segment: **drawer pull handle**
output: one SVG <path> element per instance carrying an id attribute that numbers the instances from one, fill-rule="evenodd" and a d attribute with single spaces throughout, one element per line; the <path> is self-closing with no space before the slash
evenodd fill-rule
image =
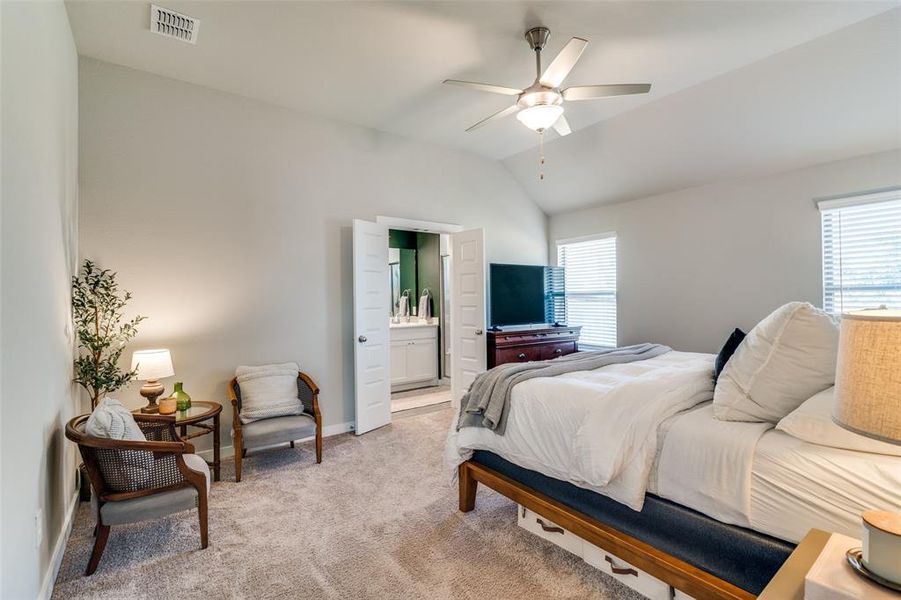
<path id="1" fill-rule="evenodd" d="M 555 354 L 562 354 L 563 350 L 560 348 L 558 348 L 554 350 Z"/>
<path id="2" fill-rule="evenodd" d="M 525 353 L 521 353 L 517 355 L 518 359 L 522 360 L 526 359 L 526 355 Z"/>
<path id="3" fill-rule="evenodd" d="M 610 565 L 611 572 L 615 574 L 622 575 L 630 575 L 638 577 L 638 573 L 635 569 L 629 568 L 615 567 L 613 559 L 609 555 L 605 555 L 605 559 Z"/>
<path id="4" fill-rule="evenodd" d="M 564 530 L 559 527 L 546 524 L 542 519 L 538 518 L 537 517 L 536 521 L 541 527 L 545 532 L 564 534 Z"/>

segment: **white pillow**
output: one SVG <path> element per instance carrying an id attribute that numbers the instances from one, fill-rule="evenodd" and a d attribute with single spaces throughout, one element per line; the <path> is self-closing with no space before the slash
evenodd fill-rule
<path id="1" fill-rule="evenodd" d="M 870 453 L 901 456 L 901 446 L 888 443 L 866 437 L 845 429 L 834 423 L 832 416 L 834 401 L 834 388 L 830 387 L 809 399 L 777 424 L 775 428 L 803 441 L 824 446 Z"/>
<path id="2" fill-rule="evenodd" d="M 117 400 L 112 398 L 104 398 L 92 412 L 85 426 L 86 435 L 100 438 L 135 441 L 146 441 L 146 437 L 136 422 L 131 412 Z M 132 491 L 143 488 L 149 480 L 154 463 L 153 455 L 150 451 L 128 450 L 118 450 L 121 464 L 115 461 L 100 461 L 100 467 L 107 484 L 117 491 Z"/>
<path id="3" fill-rule="evenodd" d="M 246 424 L 258 420 L 272 417 L 303 414 L 303 404 L 298 397 L 297 380 L 299 368 L 296 363 L 282 363 L 259 366 L 239 366 L 236 370 L 236 377 L 241 393 L 241 411 L 239 416 L 242 423 Z"/>
<path id="4" fill-rule="evenodd" d="M 792 302 L 777 309 L 752 329 L 727 363 L 717 382 L 714 395 L 714 414 L 720 420 L 776 423 L 813 395 L 834 384 L 839 331 L 833 316 L 804 302 Z"/>

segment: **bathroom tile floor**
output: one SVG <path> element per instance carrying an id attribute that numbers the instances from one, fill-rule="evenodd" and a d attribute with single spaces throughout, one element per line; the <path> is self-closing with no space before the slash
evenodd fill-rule
<path id="1" fill-rule="evenodd" d="M 392 413 L 448 402 L 451 400 L 451 390 L 449 385 L 441 385 L 439 386 L 431 387 L 401 392 L 396 392 L 391 395 L 391 409 Z"/>

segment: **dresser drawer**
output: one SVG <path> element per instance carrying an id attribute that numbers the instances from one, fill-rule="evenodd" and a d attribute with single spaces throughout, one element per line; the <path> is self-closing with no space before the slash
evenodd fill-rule
<path id="1" fill-rule="evenodd" d="M 525 346 L 517 348 L 497 349 L 497 364 L 520 362 L 536 361 L 542 359 L 540 346 Z"/>
<path id="2" fill-rule="evenodd" d="M 585 562 L 626 585 L 650 600 L 671 600 L 671 587 L 667 584 L 621 560 L 608 552 L 584 541 L 582 555 Z"/>
<path id="3" fill-rule="evenodd" d="M 552 522 L 521 506 L 518 506 L 518 524 L 529 532 L 549 541 L 575 555 L 582 557 L 583 540 L 575 535 Z"/>
<path id="4" fill-rule="evenodd" d="M 548 344 L 541 346 L 541 359 L 545 360 L 560 357 L 575 352 L 575 342 L 569 341 L 571 342 L 563 342 Z"/>

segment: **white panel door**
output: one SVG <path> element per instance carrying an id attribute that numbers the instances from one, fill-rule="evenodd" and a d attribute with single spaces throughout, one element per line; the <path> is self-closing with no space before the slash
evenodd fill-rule
<path id="1" fill-rule="evenodd" d="M 353 226 L 354 343 L 356 434 L 361 434 L 389 423 L 391 418 L 390 405 L 389 332 L 390 298 L 388 268 L 388 233 L 385 225 L 354 219 Z"/>
<path id="2" fill-rule="evenodd" d="M 451 238 L 452 250 L 451 323 L 451 364 L 452 403 L 456 406 L 476 376 L 486 370 L 487 352 L 485 334 L 485 269 L 484 232 L 481 228 L 452 234 Z"/>

